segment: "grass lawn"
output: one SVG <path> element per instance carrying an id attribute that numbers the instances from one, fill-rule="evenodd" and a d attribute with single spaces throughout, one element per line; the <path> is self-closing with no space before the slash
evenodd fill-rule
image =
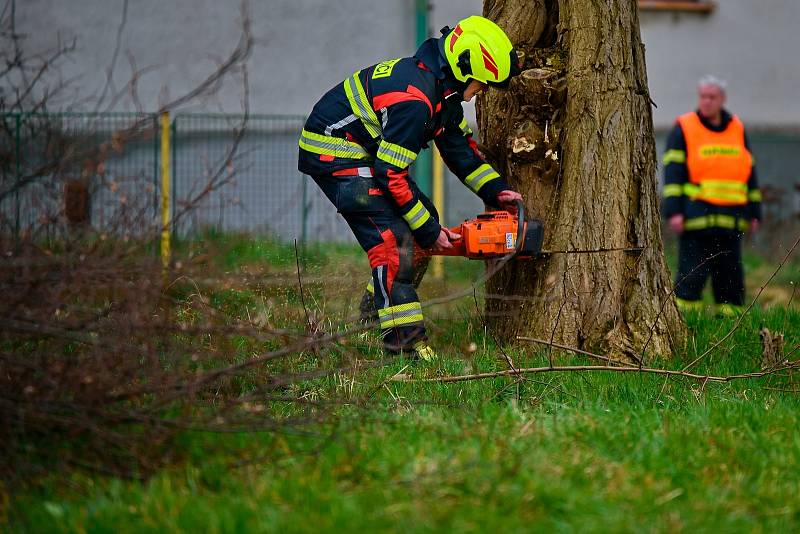
<path id="1" fill-rule="evenodd" d="M 723 383 L 701 383 L 652 375 L 601 372 L 555 373 L 445 384 L 390 381 L 397 372 L 420 378 L 505 369 L 498 350 L 482 330 L 471 297 L 434 309 L 432 341 L 443 357 L 431 364 L 403 361 L 339 373 L 291 385 L 289 394 L 335 405 L 327 422 L 276 433 L 222 434 L 187 432 L 180 436 L 181 459 L 144 482 L 105 478 L 78 472 L 58 473 L 6 496 L 4 527 L 13 531 L 100 532 L 177 531 L 195 532 L 444 531 L 793 531 L 800 529 L 800 397 L 797 376 L 785 375 Z M 276 325 L 302 325 L 292 247 L 236 239 L 221 250 L 185 245 L 186 262 L 208 262 L 218 274 L 211 297 L 234 314 L 266 314 Z M 316 317 L 354 314 L 367 271 L 366 262 L 352 247 L 310 248 L 302 252 L 307 305 Z M 695 372 L 722 375 L 758 371 L 761 362 L 760 327 L 785 333 L 787 353 L 800 345 L 800 308 L 781 304 L 752 310 L 732 337 L 693 368 Z M 733 320 L 700 313 L 686 317 L 693 336 L 677 360 L 652 362 L 656 366 L 679 369 L 732 329 Z M 448 259 L 448 280 L 424 282 L 423 299 L 467 286 L 480 273 L 480 264 Z M 537 346 L 520 346 L 507 349 L 519 367 L 544 366 L 548 354 Z M 361 350 L 365 364 L 380 358 L 376 336 L 368 335 L 349 341 Z M 797 264 L 782 277 L 780 300 L 797 278 Z M 337 351 L 299 355 L 299 359 L 337 359 Z M 748 258 L 760 275 L 775 261 Z M 587 364 L 587 359 L 559 355 L 560 364 Z M 469 342 L 477 344 L 474 352 L 465 349 Z M 788 357 L 800 357 L 800 348 Z"/>

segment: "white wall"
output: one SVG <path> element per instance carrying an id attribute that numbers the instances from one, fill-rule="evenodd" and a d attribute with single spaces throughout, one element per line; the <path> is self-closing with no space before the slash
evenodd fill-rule
<path id="1" fill-rule="evenodd" d="M 371 1 L 367 0 L 255 0 L 250 2 L 253 35 L 257 43 L 249 61 L 251 112 L 259 113 L 306 114 L 321 94 L 357 69 L 387 58 L 412 53 L 415 45 L 414 0 Z M 118 88 L 129 79 L 131 71 L 125 54 L 132 53 L 138 68 L 153 67 L 139 82 L 139 96 L 145 111 L 157 110 L 162 92 L 174 98 L 198 85 L 235 46 L 238 40 L 240 16 L 238 0 L 134 0 L 129 3 L 126 22 L 122 35 L 120 55 L 114 77 Z M 62 69 L 63 78 L 72 80 L 73 91 L 64 99 L 71 103 L 74 97 L 100 94 L 113 54 L 117 31 L 123 12 L 123 0 L 17 0 L 17 29 L 28 36 L 26 47 L 31 50 L 43 50 L 55 46 L 59 35 L 63 42 L 75 38 L 77 48 Z M 239 83 L 228 82 L 217 97 L 198 107 L 206 111 L 239 112 L 242 96 Z M 114 108 L 132 110 L 132 102 L 126 98 Z"/>
<path id="2" fill-rule="evenodd" d="M 795 56 L 800 50 L 800 0 L 718 0 L 716 10 L 710 15 L 664 12 L 641 12 L 642 36 L 647 48 L 648 72 L 652 96 L 658 107 L 653 114 L 657 127 L 668 127 L 677 115 L 695 106 L 695 80 L 708 71 L 730 80 L 729 105 L 748 125 L 785 127 L 800 125 L 800 106 L 795 105 L 795 88 L 800 86 L 800 74 Z M 256 46 L 249 61 L 252 112 L 305 114 L 324 91 L 344 78 L 350 71 L 383 59 L 413 53 L 415 46 L 414 0 L 252 0 L 251 13 Z M 139 68 L 154 68 L 140 79 L 139 96 L 145 110 L 157 109 L 161 95 L 176 96 L 197 85 L 235 45 L 238 37 L 239 0 L 131 0 L 114 78 L 118 88 L 131 76 L 126 53 L 132 54 Z M 27 35 L 28 50 L 43 50 L 75 37 L 77 49 L 63 66 L 62 76 L 72 80 L 73 92 L 66 95 L 65 103 L 101 92 L 113 53 L 117 28 L 122 14 L 122 0 L 17 0 L 17 30 Z M 482 10 L 482 0 L 431 0 L 430 27 L 436 36 L 440 27 Z M 228 83 L 217 97 L 199 106 L 199 110 L 240 112 L 242 95 L 238 83 Z M 132 109 L 131 101 L 125 98 L 114 109 Z"/>
<path id="3" fill-rule="evenodd" d="M 432 9 L 429 15 L 429 25 L 431 29 L 432 36 L 441 36 L 439 30 L 445 26 L 454 27 L 458 21 L 469 16 L 482 14 L 482 0 L 432 0 Z M 476 123 L 474 101 L 473 102 L 464 104 L 465 115 L 467 119 L 474 127 Z"/>
<path id="4" fill-rule="evenodd" d="M 800 106 L 796 105 L 796 91 L 800 84 L 800 71 L 797 67 L 800 50 L 800 0 L 718 0 L 716 10 L 708 15 L 665 12 L 641 12 L 641 34 L 646 47 L 646 56 L 651 94 L 658 107 L 654 112 L 655 127 L 668 127 L 676 116 L 696 106 L 696 82 L 703 74 L 712 73 L 729 80 L 728 107 L 741 116 L 746 125 L 761 127 L 795 127 L 800 125 Z"/>

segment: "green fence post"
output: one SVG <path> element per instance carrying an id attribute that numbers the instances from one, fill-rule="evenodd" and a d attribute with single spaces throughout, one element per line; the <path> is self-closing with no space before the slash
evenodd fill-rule
<path id="1" fill-rule="evenodd" d="M 414 165 L 414 179 L 422 191 L 426 195 L 430 196 L 432 192 L 432 158 L 430 149 L 425 149 L 420 152 Z M 416 0 L 415 5 L 416 35 L 416 46 L 419 47 L 429 37 L 428 16 L 429 8 L 430 8 L 428 0 Z"/>
<path id="2" fill-rule="evenodd" d="M 307 259 L 308 255 L 306 254 L 307 244 L 307 233 L 308 219 L 310 211 L 310 203 L 308 200 L 308 183 L 309 177 L 303 174 L 302 197 L 302 210 L 301 245 L 301 249 L 302 253 L 300 259 L 301 264 L 304 268 L 307 267 Z"/>
<path id="3" fill-rule="evenodd" d="M 21 156 L 21 114 L 17 113 L 15 116 L 15 192 L 15 227 L 14 232 L 15 238 L 15 251 L 19 251 L 20 239 L 20 204 L 19 191 L 21 176 L 21 164 L 20 160 Z"/>
<path id="4" fill-rule="evenodd" d="M 171 200 L 172 204 L 171 211 L 172 211 L 171 228 L 173 240 L 177 243 L 177 226 L 174 221 L 177 214 L 176 207 L 176 199 L 178 195 L 177 184 L 177 144 L 177 128 L 178 116 L 177 114 L 172 118 L 171 129 L 171 142 L 172 160 L 171 165 L 172 169 L 171 176 L 171 188 L 172 196 Z"/>
<path id="5" fill-rule="evenodd" d="M 159 211 L 158 199 L 159 179 L 159 169 L 160 157 L 159 150 L 160 146 L 159 144 L 160 140 L 158 118 L 158 114 L 153 114 L 153 159 L 154 163 L 153 174 L 153 185 L 154 189 L 153 196 L 154 217 L 158 217 Z"/>
<path id="6" fill-rule="evenodd" d="M 157 221 L 159 217 L 159 180 L 160 172 L 159 168 L 160 162 L 160 141 L 159 118 L 158 114 L 154 113 L 153 116 L 153 159 L 154 163 L 153 174 L 153 212 L 154 220 Z M 160 238 L 157 238 L 154 243 L 154 253 L 157 257 L 160 252 Z"/>

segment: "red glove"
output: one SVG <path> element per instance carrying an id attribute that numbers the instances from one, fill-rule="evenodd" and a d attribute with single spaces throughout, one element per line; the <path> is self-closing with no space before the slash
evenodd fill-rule
<path id="1" fill-rule="evenodd" d="M 500 207 L 513 215 L 517 215 L 517 207 L 515 201 L 518 200 L 522 201 L 522 196 L 518 193 L 514 191 L 508 190 L 504 190 L 497 194 L 497 201 Z"/>

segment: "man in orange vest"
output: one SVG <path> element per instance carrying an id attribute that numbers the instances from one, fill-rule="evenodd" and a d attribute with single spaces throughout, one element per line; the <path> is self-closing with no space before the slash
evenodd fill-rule
<path id="1" fill-rule="evenodd" d="M 704 76 L 698 84 L 698 110 L 679 116 L 669 137 L 663 161 L 665 168 L 665 184 L 662 210 L 671 230 L 680 235 L 678 270 L 675 293 L 678 305 L 682 310 L 702 308 L 701 295 L 706 279 L 711 275 L 714 297 L 723 315 L 738 314 L 744 302 L 744 275 L 741 257 L 741 239 L 746 230 L 756 231 L 761 217 L 761 198 L 754 162 L 742 122 L 723 107 L 726 100 L 726 82 L 711 76 Z"/>

